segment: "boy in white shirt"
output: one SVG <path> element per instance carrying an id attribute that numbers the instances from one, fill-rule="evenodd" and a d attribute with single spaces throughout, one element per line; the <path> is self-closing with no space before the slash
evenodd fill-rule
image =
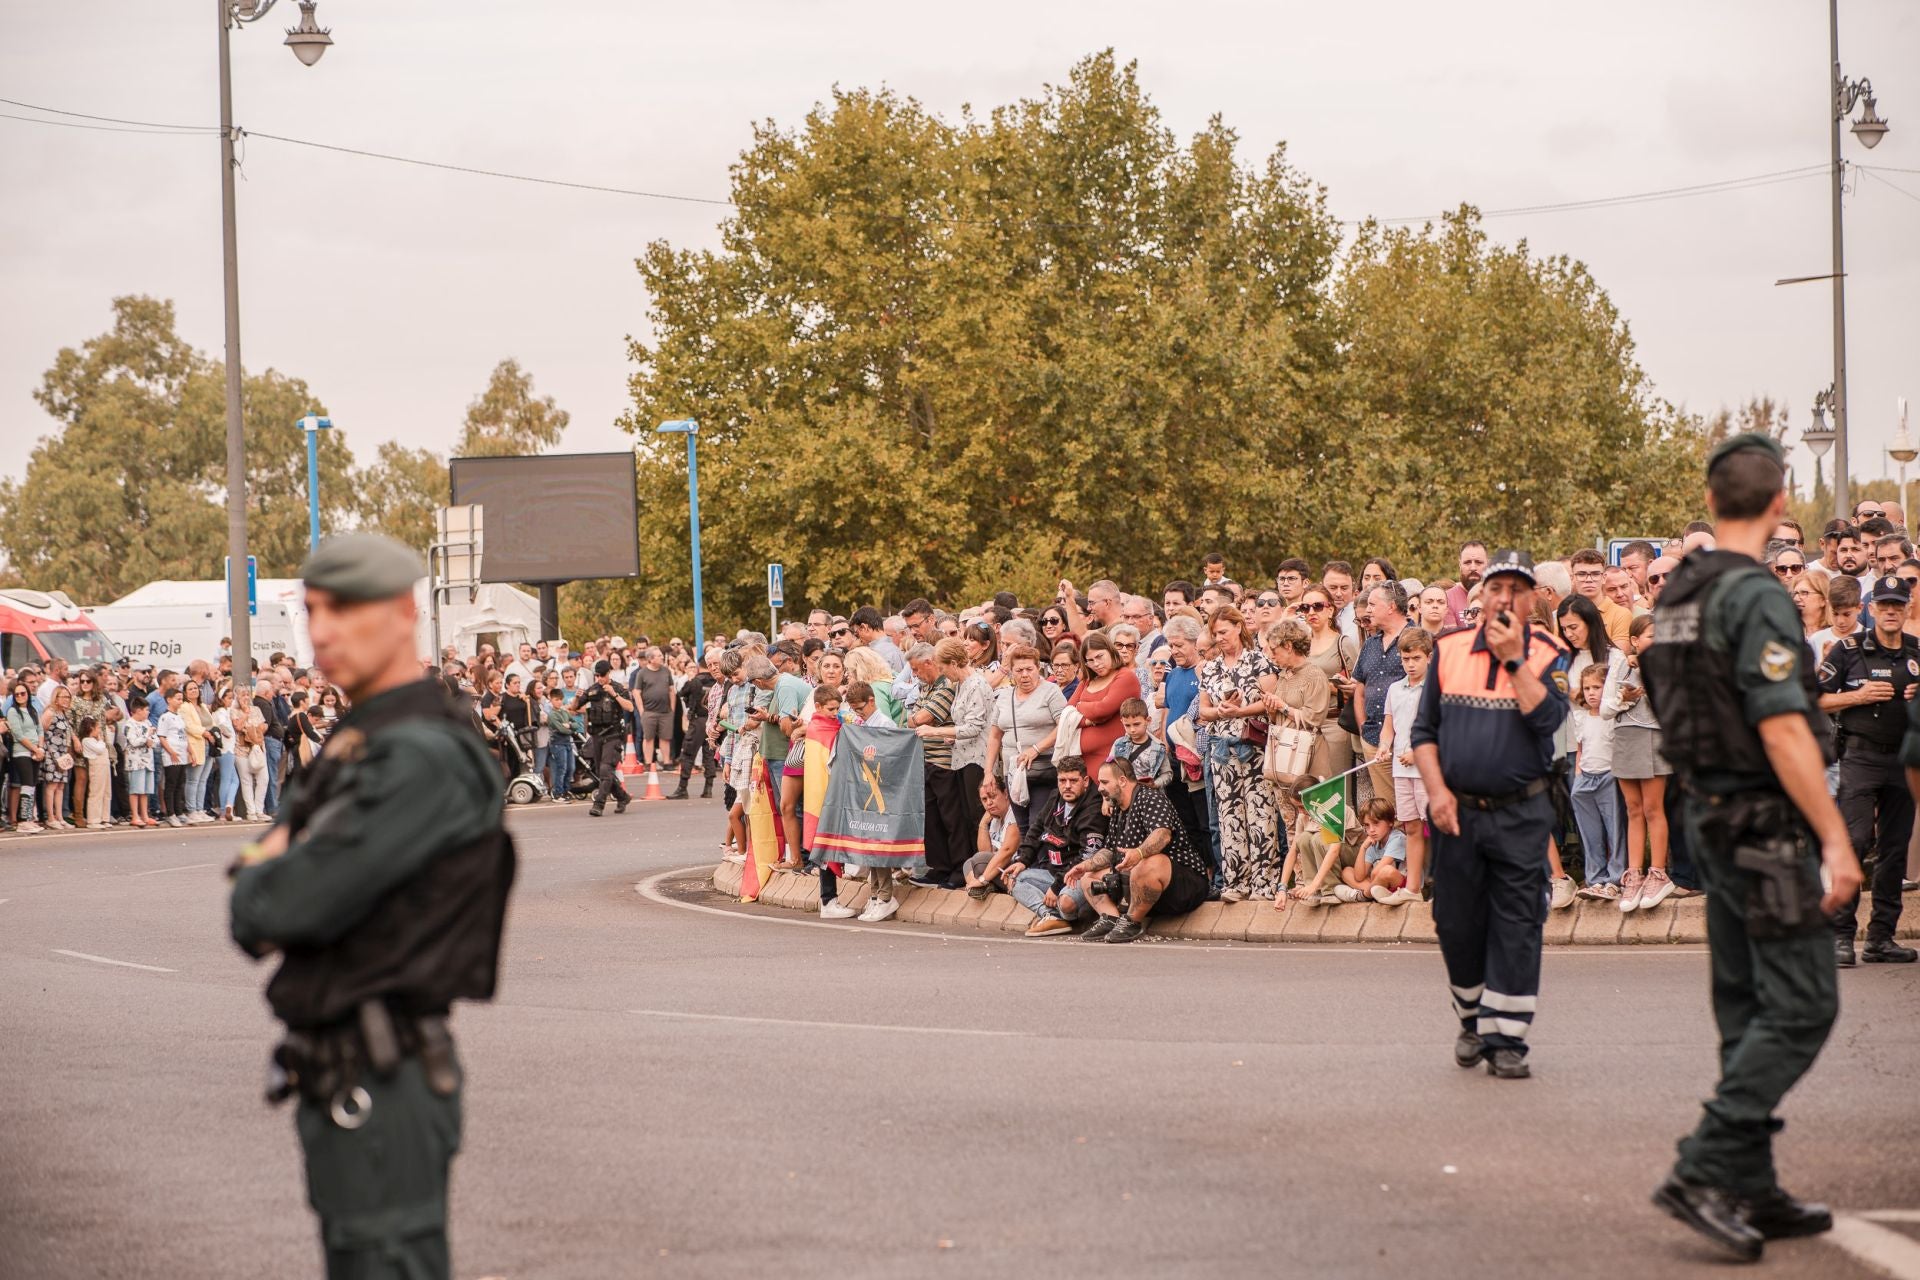
<path id="1" fill-rule="evenodd" d="M 1403 905 L 1420 900 L 1427 846 L 1426 823 L 1429 800 L 1414 762 L 1410 740 L 1434 646 L 1433 637 L 1423 629 L 1408 626 L 1397 642 L 1405 677 L 1389 685 L 1377 759 L 1391 758 L 1396 822 L 1406 841 L 1405 881 L 1392 889 L 1373 883 L 1370 892 L 1373 899 L 1387 905 Z"/>
<path id="2" fill-rule="evenodd" d="M 1626 868 L 1626 818 L 1623 796 L 1611 773 L 1613 721 L 1598 713 L 1606 679 L 1606 669 L 1595 663 L 1582 671 L 1578 702 L 1585 712 L 1577 716 L 1575 773 L 1570 798 L 1585 857 L 1585 882 L 1577 896 L 1616 901 L 1621 897 L 1620 882 Z"/>

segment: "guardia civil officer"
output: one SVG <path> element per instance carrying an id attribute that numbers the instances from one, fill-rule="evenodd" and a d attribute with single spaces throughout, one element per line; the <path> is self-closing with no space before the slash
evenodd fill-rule
<path id="1" fill-rule="evenodd" d="M 1876 580 L 1870 598 L 1873 627 L 1835 642 L 1818 671 L 1821 710 L 1837 713 L 1839 728 L 1835 746 L 1840 757 L 1838 804 L 1857 858 L 1872 850 L 1872 909 L 1865 946 L 1858 957 L 1869 963 L 1912 963 L 1920 953 L 1895 941 L 1915 805 L 1900 754 L 1916 689 L 1920 687 L 1920 642 L 1903 631 L 1911 591 L 1905 579 L 1888 575 Z M 1836 959 L 1839 967 L 1854 967 L 1858 896 L 1841 906 L 1834 918 Z"/>
<path id="2" fill-rule="evenodd" d="M 1862 877 L 1844 821 L 1827 791 L 1812 654 L 1788 591 L 1757 563 L 1773 530 L 1785 515 L 1784 453 L 1770 437 L 1748 432 L 1721 443 L 1708 458 L 1707 494 L 1718 550 L 1692 552 L 1667 579 L 1655 610 L 1654 641 L 1641 665 L 1663 733 L 1663 750 L 1683 788 L 1685 829 L 1706 889 L 1713 1004 L 1721 1042 L 1719 1083 L 1694 1131 L 1679 1142 L 1679 1159 L 1653 1198 L 1657 1205 L 1742 1260 L 1759 1259 L 1766 1239 L 1813 1234 L 1831 1227 L 1828 1210 L 1792 1199 L 1777 1183 L 1771 1148 L 1777 1103 L 1814 1062 L 1837 1013 L 1837 982 L 1830 913 L 1854 898 Z"/>
<path id="3" fill-rule="evenodd" d="M 611 679 L 611 664 L 603 658 L 594 665 L 594 684 L 575 698 L 572 709 L 584 712 L 588 734 L 584 745 L 587 759 L 599 780 L 589 811 L 591 817 L 601 817 L 609 794 L 616 800 L 616 814 L 624 813 L 632 799 L 617 771 L 622 758 L 629 719 L 635 705 L 625 689 Z"/>
<path id="4" fill-rule="evenodd" d="M 502 778 L 468 711 L 450 700 L 441 681 L 421 676 L 415 645 L 414 582 L 426 572 L 413 552 L 384 538 L 356 533 L 324 542 L 301 569 L 315 664 L 353 703 L 311 765 L 291 785 L 274 827 L 236 860 L 231 898 L 232 936 L 251 956 L 283 955 L 266 995 L 287 1033 L 273 1055 L 269 1099 L 298 1095 L 296 1126 L 305 1157 L 309 1202 L 318 1216 L 329 1277 L 444 1277 L 450 1274 L 447 1222 L 448 1170 L 460 1141 L 462 1073 L 446 1020 L 454 999 L 491 999 L 515 856 L 502 822 Z"/>
<path id="5" fill-rule="evenodd" d="M 1460 1030 L 1454 1060 L 1465 1069 L 1485 1061 L 1490 1074 L 1507 1080 L 1529 1077 L 1526 1037 L 1535 1013 L 1549 888 L 1548 841 L 1556 817 L 1548 791 L 1556 731 L 1568 714 L 1565 650 L 1549 632 L 1530 624 L 1536 579 L 1530 555 L 1503 549 L 1489 561 L 1482 577 L 1483 626 L 1440 636 L 1412 730 L 1414 757 L 1429 797 L 1429 818 L 1435 830 L 1433 860 L 1433 916 Z"/>

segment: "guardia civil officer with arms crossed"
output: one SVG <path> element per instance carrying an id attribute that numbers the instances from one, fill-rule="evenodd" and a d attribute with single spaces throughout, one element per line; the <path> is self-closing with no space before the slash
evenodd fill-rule
<path id="1" fill-rule="evenodd" d="M 1842 905 L 1834 917 L 1836 964 L 1853 968 L 1860 958 L 1869 963 L 1913 963 L 1920 953 L 1895 941 L 1916 805 L 1900 755 L 1916 690 L 1920 685 L 1920 641 L 1903 632 L 1911 590 L 1904 579 L 1891 575 L 1876 580 L 1870 599 L 1873 627 L 1836 641 L 1818 670 L 1820 710 L 1837 713 L 1839 769 L 1838 805 L 1857 856 L 1873 850 L 1872 911 L 1863 952 L 1855 956 L 1858 896 Z"/>
<path id="2" fill-rule="evenodd" d="M 1862 876 L 1845 823 L 1825 787 L 1826 753 L 1816 729 L 1816 682 L 1797 610 L 1785 589 L 1757 563 L 1785 510 L 1783 450 L 1770 437 L 1748 432 L 1721 443 L 1708 458 L 1707 495 L 1718 551 L 1695 550 L 1668 577 L 1655 609 L 1654 642 L 1643 661 L 1648 691 L 1663 730 L 1663 750 L 1682 786 L 1687 836 L 1706 888 L 1713 1005 L 1721 1041 L 1721 1078 L 1695 1130 L 1679 1142 L 1679 1159 L 1653 1198 L 1658 1206 L 1743 1261 L 1761 1258 L 1765 1240 L 1819 1233 L 1833 1225 L 1827 1208 L 1794 1200 L 1778 1184 L 1771 1153 L 1775 1107 L 1816 1059 L 1837 1014 L 1837 979 L 1831 915 L 1857 895 Z"/>
<path id="3" fill-rule="evenodd" d="M 252 956 L 283 955 L 266 996 L 287 1030 L 270 1070 L 269 1099 L 298 1095 L 296 1127 L 304 1152 L 310 1205 L 319 1216 L 328 1276 L 334 1280 L 448 1276 L 447 1173 L 460 1141 L 462 1072 L 446 1022 L 452 1000 L 492 998 L 515 851 L 502 825 L 501 775 L 468 711 L 450 699 L 441 680 L 423 679 L 415 645 L 414 582 L 426 572 L 413 552 L 384 538 L 356 533 L 327 541 L 301 569 L 315 665 L 350 696 L 352 707 L 290 789 L 274 827 L 235 862 L 231 903 L 233 939 Z"/>

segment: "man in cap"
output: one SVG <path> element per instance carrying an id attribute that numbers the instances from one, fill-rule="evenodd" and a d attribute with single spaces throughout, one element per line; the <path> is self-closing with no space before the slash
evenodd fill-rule
<path id="1" fill-rule="evenodd" d="M 1838 1011 L 1835 954 L 1828 918 L 1856 895 L 1862 877 L 1845 824 L 1827 789 L 1813 662 L 1797 610 L 1785 588 L 1758 562 L 1785 512 L 1785 457 L 1777 441 L 1746 432 L 1717 445 L 1707 463 L 1707 496 L 1719 548 L 1691 552 L 1666 580 L 1655 609 L 1654 641 L 1641 664 L 1662 732 L 1662 748 L 1684 793 L 1683 828 L 1706 889 L 1713 1004 L 1720 1035 L 1720 1081 L 1695 1130 L 1680 1142 L 1678 1162 L 1654 1195 L 1656 1205 L 1743 1261 L 1761 1257 L 1765 1240 L 1824 1232 L 1832 1223 L 1824 1206 L 1801 1204 L 1779 1187 L 1771 1155 L 1777 1103 L 1813 1063 Z"/>
<path id="2" fill-rule="evenodd" d="M 1837 966 L 1853 967 L 1860 958 L 1869 963 L 1913 963 L 1920 953 L 1895 941 L 1915 808 L 1901 756 L 1916 688 L 1920 688 L 1920 642 L 1903 631 L 1912 591 L 1904 578 L 1891 574 L 1876 580 L 1869 601 L 1873 627 L 1841 638 L 1829 649 L 1818 670 L 1820 710 L 1837 714 L 1836 752 L 1840 755 L 1838 805 L 1857 858 L 1871 853 L 1873 904 L 1864 947 L 1856 958 L 1857 897 L 1841 905 L 1834 919 Z"/>
<path id="3" fill-rule="evenodd" d="M 1526 553 L 1506 548 L 1491 556 L 1481 578 L 1482 625 L 1440 636 L 1411 733 L 1414 757 L 1429 798 L 1429 819 L 1433 827 L 1434 922 L 1460 1027 L 1454 1058 L 1463 1069 L 1485 1062 L 1490 1074 L 1503 1080 L 1529 1077 L 1526 1037 L 1536 1008 L 1549 883 L 1548 843 L 1556 816 L 1549 791 L 1556 731 L 1568 715 L 1567 653 L 1549 632 L 1529 623 L 1534 604 L 1535 565 Z"/>
<path id="4" fill-rule="evenodd" d="M 616 814 L 624 813 L 632 800 L 619 775 L 629 720 L 635 705 L 625 687 L 612 680 L 610 661 L 601 658 L 592 668 L 592 684 L 572 701 L 572 710 L 584 712 L 588 736 L 583 744 L 584 755 L 599 781 L 589 809 L 589 817 L 601 817 L 610 794 L 616 801 Z"/>
<path id="5" fill-rule="evenodd" d="M 315 664 L 353 703 L 310 766 L 298 773 L 268 835 L 243 850 L 232 871 L 231 935 L 254 958 L 283 954 L 266 996 L 288 1033 L 273 1055 L 269 1100 L 299 1095 L 296 1125 L 305 1156 L 309 1201 L 318 1216 L 329 1277 L 449 1276 L 447 1232 L 447 1169 L 459 1144 L 461 1071 L 446 1021 L 452 1001 L 493 997 L 506 901 L 515 870 L 514 848 L 502 825 L 503 795 L 500 774 L 467 712 L 450 701 L 441 682 L 421 677 L 415 642 L 414 582 L 426 572 L 415 554 L 386 538 L 356 533 L 327 540 L 301 568 Z"/>

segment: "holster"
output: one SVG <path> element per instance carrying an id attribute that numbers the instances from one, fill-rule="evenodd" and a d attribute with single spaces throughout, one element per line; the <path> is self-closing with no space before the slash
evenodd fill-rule
<path id="1" fill-rule="evenodd" d="M 1819 876 L 1818 851 L 1810 828 L 1786 796 L 1769 792 L 1745 792 L 1710 802 L 1709 835 L 1723 841 L 1734 866 L 1752 877 L 1746 897 L 1745 921 L 1749 935 L 1758 941 L 1785 938 L 1823 930 L 1831 925 L 1820 906 L 1823 893 Z"/>
<path id="2" fill-rule="evenodd" d="M 450 1029 L 444 1015 L 396 1016 L 383 1000 L 363 1002 L 353 1021 L 318 1031 L 289 1030 L 270 1055 L 266 1101 L 275 1105 L 296 1094 L 306 1101 L 324 1105 L 357 1086 L 365 1074 L 389 1080 L 407 1057 L 419 1057 L 427 1085 L 437 1096 L 450 1097 L 461 1085 L 461 1074 Z"/>

